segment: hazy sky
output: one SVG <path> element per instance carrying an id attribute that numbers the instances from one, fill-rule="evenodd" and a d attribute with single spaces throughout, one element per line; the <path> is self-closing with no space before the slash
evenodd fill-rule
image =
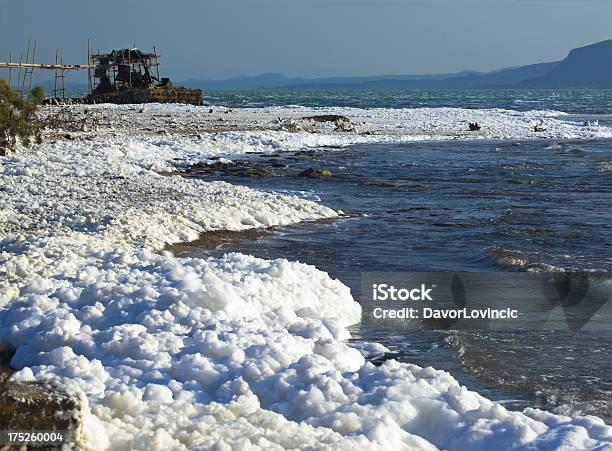
<path id="1" fill-rule="evenodd" d="M 106 50 L 133 45 L 149 51 L 155 44 L 162 55 L 162 73 L 178 80 L 188 78 L 222 78 L 244 74 L 251 75 L 266 72 L 279 72 L 292 76 L 319 76 L 432 73 L 451 72 L 465 69 L 486 70 L 563 58 L 571 48 L 612 38 L 612 0 L 215 0 L 207 1 L 185 0 L 144 1 L 124 0 L 79 1 L 75 0 L 31 0 L 19 2 L 1 0 L 0 5 L 0 60 L 7 60 L 9 49 L 18 52 L 27 45 L 28 34 L 38 40 L 37 61 L 52 62 L 57 46 L 67 63 L 86 63 L 86 38 L 91 38 L 95 49 Z"/>

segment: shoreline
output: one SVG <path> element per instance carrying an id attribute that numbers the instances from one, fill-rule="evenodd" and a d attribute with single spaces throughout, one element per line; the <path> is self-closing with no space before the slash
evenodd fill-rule
<path id="1" fill-rule="evenodd" d="M 243 240 L 257 240 L 272 233 L 272 229 L 258 229 L 253 228 L 240 231 L 224 230 L 216 230 L 204 232 L 195 240 L 187 242 L 168 244 L 160 252 L 169 252 L 178 257 L 191 250 L 200 249 L 210 250 L 215 249 L 222 245 L 232 243 Z"/>
<path id="2" fill-rule="evenodd" d="M 347 345 L 347 326 L 359 320 L 361 311 L 345 285 L 311 266 L 283 260 L 269 261 L 239 254 L 210 259 L 183 259 L 159 253 L 171 243 L 199 242 L 209 246 L 242 237 L 260 237 L 271 228 L 313 220 L 335 220 L 339 213 L 311 201 L 215 182 L 158 174 L 234 150 L 237 156 L 249 150 L 266 153 L 345 143 L 373 136 L 339 130 L 326 122 L 318 132 L 280 130 L 282 119 L 273 130 L 259 129 L 224 132 L 191 138 L 192 127 L 207 110 L 195 116 L 191 108 L 146 106 L 171 126 L 162 137 L 155 129 L 141 135 L 139 126 L 120 139 L 121 127 L 109 133 L 118 111 L 134 110 L 125 121 L 146 113 L 134 108 L 98 108 L 111 124 L 92 131 L 65 131 L 71 135 L 26 152 L 2 158 L 2 178 L 8 194 L 0 220 L 4 282 L 0 283 L 0 339 L 18 348 L 13 378 L 20 383 L 61 381 L 71 393 L 81 393 L 88 401 L 92 414 L 83 419 L 84 443 L 144 447 L 203 446 L 239 444 L 248 435 L 259 446 L 402 447 L 430 449 L 478 445 L 484 449 L 493 442 L 545 444 L 552 440 L 575 440 L 579 443 L 606 443 L 609 428 L 596 418 L 568 418 L 532 409 L 513 413 L 462 386 L 447 372 L 389 361 L 377 367 L 367 362 L 367 355 Z M 292 438 L 287 442 L 269 431 L 290 429 Z M 460 124 L 466 113 L 440 112 Z M 138 417 L 146 418 L 147 428 L 140 427 Z M 274 389 L 280 384 L 288 388 L 282 394 Z M 494 431 L 501 427 L 507 433 L 497 437 Z M 164 427 L 161 438 L 155 435 L 161 423 Z M 505 123 L 491 133 L 503 134 Z M 177 414 L 184 429 L 175 428 Z M 275 112 L 262 119 L 263 128 Z M 527 130 L 530 115 L 521 120 Z M 373 121 L 388 126 L 387 119 Z"/>

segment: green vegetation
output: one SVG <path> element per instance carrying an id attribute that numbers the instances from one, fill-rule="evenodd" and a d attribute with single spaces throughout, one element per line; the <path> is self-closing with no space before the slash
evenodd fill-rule
<path id="1" fill-rule="evenodd" d="M 42 143 L 42 131 L 44 127 L 43 123 L 39 120 L 36 114 L 45 97 L 44 89 L 40 86 L 33 89 L 30 93 L 27 99 L 21 98 L 19 94 L 12 90 L 8 83 L 0 79 L 0 155 L 4 155 L 7 150 L 14 149 L 19 140 L 23 145 L 28 146 L 33 142 Z"/>

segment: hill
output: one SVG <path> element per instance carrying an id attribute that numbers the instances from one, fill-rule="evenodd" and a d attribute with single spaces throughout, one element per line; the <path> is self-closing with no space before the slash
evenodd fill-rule
<path id="1" fill-rule="evenodd" d="M 544 87 L 557 88 L 562 87 L 605 88 L 612 88 L 612 39 L 572 50 L 566 58 L 549 71 L 541 76 L 521 82 L 520 87 Z"/>
<path id="2" fill-rule="evenodd" d="M 607 40 L 598 43 L 571 50 L 566 58 L 561 61 L 534 64 L 508 68 L 486 73 L 467 71 L 449 74 L 405 75 L 387 75 L 363 77 L 332 77 L 308 79 L 302 78 L 290 78 L 280 74 L 264 74 L 256 76 L 243 76 L 225 80 L 208 80 L 190 79 L 181 83 L 186 86 L 212 90 L 282 89 L 316 90 L 325 89 L 347 89 L 356 90 L 379 89 L 461 89 L 516 88 L 612 88 L 612 40 Z"/>

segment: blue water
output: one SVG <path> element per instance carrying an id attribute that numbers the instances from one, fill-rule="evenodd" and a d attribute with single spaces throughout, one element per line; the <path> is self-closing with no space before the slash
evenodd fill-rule
<path id="1" fill-rule="evenodd" d="M 504 108 L 522 111 L 538 109 L 548 109 L 581 114 L 612 114 L 612 90 L 521 90 L 512 89 L 508 90 L 392 90 L 358 91 L 345 90 L 337 91 L 271 90 L 235 91 L 206 91 L 206 102 L 212 105 L 220 105 L 234 107 L 255 107 L 301 105 L 311 107 L 397 108 L 446 107 L 479 108 Z"/>
<path id="2" fill-rule="evenodd" d="M 347 284 L 360 303 L 360 274 L 365 271 L 476 271 L 480 272 L 553 271 L 612 271 L 612 140 L 427 142 L 314 149 L 310 152 L 255 157 L 260 162 L 283 160 L 289 167 L 289 176 L 261 178 L 223 178 L 233 183 L 310 198 L 348 214 L 346 218 L 329 223 L 300 224 L 278 230 L 276 234 L 257 241 L 226 245 L 212 253 L 238 251 L 266 258 L 286 258 L 312 264 Z M 355 339 L 382 342 L 402 361 L 449 370 L 463 384 L 514 409 L 534 405 L 561 412 L 595 414 L 612 423 L 612 333 L 526 331 L 520 334 L 493 332 L 438 332 L 388 331 L 366 320 L 352 329 Z M 387 107 L 453 106 L 474 108 L 555 109 L 610 125 L 612 106 L 611 91 L 418 91 L 396 92 L 320 92 L 258 91 L 254 92 L 209 94 L 209 102 L 234 106 L 302 105 L 320 106 Z M 333 177 L 308 180 L 294 175 L 304 168 L 330 169 Z"/>

